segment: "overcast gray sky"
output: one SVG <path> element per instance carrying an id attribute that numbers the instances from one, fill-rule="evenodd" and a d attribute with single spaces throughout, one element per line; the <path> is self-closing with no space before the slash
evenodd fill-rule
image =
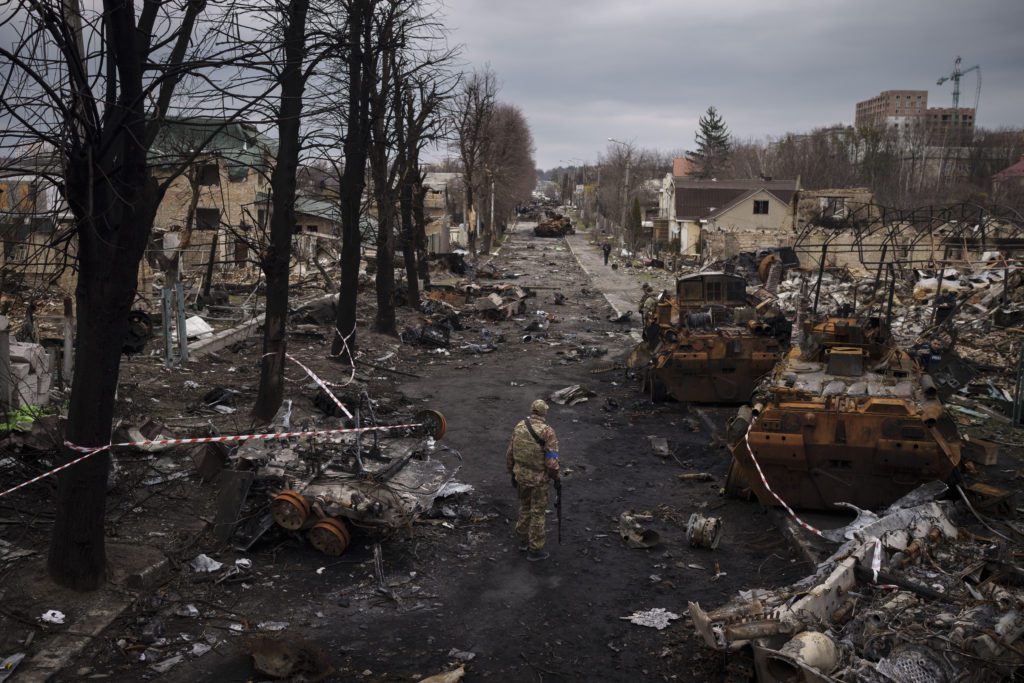
<path id="1" fill-rule="evenodd" d="M 853 121 L 855 103 L 889 89 L 928 89 L 930 106 L 951 106 L 952 83 L 936 86 L 937 78 L 952 71 L 954 57 L 962 55 L 964 68 L 980 63 L 983 77 L 978 125 L 1024 127 L 1024 0 L 533 0 L 445 0 L 452 41 L 465 44 L 465 57 L 473 66 L 489 62 L 502 83 L 501 99 L 519 105 L 529 118 L 536 145 L 537 166 L 547 169 L 572 158 L 593 161 L 609 136 L 662 150 L 692 148 L 697 119 L 710 104 L 716 106 L 737 138 L 761 138 Z M 976 80 L 972 72 L 961 81 L 961 106 L 973 106 Z"/>

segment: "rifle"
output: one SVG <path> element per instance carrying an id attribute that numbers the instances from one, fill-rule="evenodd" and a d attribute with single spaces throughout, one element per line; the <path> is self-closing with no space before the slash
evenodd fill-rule
<path id="1" fill-rule="evenodd" d="M 555 504 L 558 526 L 558 541 L 561 545 L 562 537 L 562 485 L 560 476 L 554 479 L 554 486 L 556 493 Z"/>

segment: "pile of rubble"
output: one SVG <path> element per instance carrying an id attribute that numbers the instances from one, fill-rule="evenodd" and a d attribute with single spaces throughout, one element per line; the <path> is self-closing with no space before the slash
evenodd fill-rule
<path id="1" fill-rule="evenodd" d="M 853 525 L 825 535 L 844 543 L 809 576 L 795 584 L 774 590 L 755 589 L 743 591 L 729 603 L 709 612 L 692 602 L 689 606 L 694 628 L 709 648 L 728 652 L 728 669 L 763 683 L 789 681 L 844 681 L 900 683 L 1004 680 L 1024 664 L 1024 653 L 1019 640 L 1024 631 L 1024 571 L 1017 561 L 1022 548 L 978 516 L 961 489 L 962 502 L 928 500 L 924 486 L 893 505 L 880 516 L 862 511 Z M 1005 522 L 1004 529 L 1014 531 L 1013 522 Z"/>

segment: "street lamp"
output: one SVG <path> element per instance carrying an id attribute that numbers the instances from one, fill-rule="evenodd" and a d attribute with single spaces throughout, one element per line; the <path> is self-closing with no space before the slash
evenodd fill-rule
<path id="1" fill-rule="evenodd" d="M 628 206 L 629 182 L 632 145 L 610 137 L 608 137 L 607 141 L 623 146 L 626 150 L 626 160 L 623 190 L 623 200 L 620 225 L 620 231 L 625 231 Z"/>

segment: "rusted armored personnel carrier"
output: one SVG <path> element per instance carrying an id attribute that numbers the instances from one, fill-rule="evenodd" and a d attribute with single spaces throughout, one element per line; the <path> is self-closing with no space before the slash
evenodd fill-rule
<path id="1" fill-rule="evenodd" d="M 944 410 L 933 383 L 907 353 L 897 347 L 882 319 L 831 318 L 804 323 L 804 341 L 801 349 L 794 349 L 758 390 L 751 407 L 744 406 L 730 424 L 729 439 L 733 460 L 725 490 L 732 495 L 753 494 L 763 505 L 780 505 L 766 488 L 753 462 L 755 457 L 771 489 L 790 506 L 807 509 L 834 509 L 835 503 L 846 502 L 861 508 L 883 508 L 926 481 L 946 480 L 960 462 L 961 441 L 956 426 Z"/>
<path id="2" fill-rule="evenodd" d="M 545 216 L 534 229 L 535 235 L 539 237 L 562 237 L 568 234 L 574 234 L 575 230 L 573 226 L 572 221 L 569 217 L 552 211 L 546 211 Z"/>
<path id="3" fill-rule="evenodd" d="M 657 305 L 656 314 L 644 322 L 644 340 L 631 357 L 631 366 L 642 370 L 644 389 L 655 401 L 668 396 L 680 401 L 706 403 L 744 403 L 748 401 L 758 383 L 782 357 L 788 345 L 792 325 L 781 315 L 763 316 L 747 301 L 745 280 L 741 276 L 720 272 L 709 272 L 685 276 L 677 280 L 675 301 L 663 301 Z"/>

